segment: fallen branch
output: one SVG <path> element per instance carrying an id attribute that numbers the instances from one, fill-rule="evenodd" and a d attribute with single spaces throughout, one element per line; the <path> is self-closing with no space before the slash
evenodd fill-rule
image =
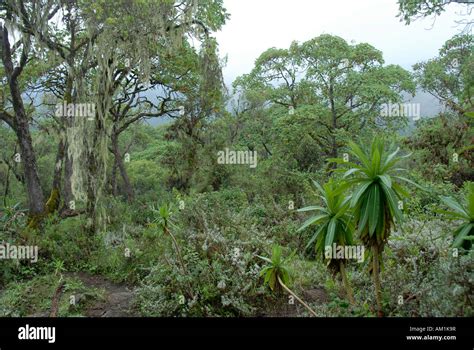
<path id="1" fill-rule="evenodd" d="M 318 316 L 314 310 L 310 307 L 293 292 L 284 284 L 279 275 L 278 277 L 278 281 L 281 286 L 291 295 L 307 309 L 310 313 L 316 317 L 318 317 Z"/>

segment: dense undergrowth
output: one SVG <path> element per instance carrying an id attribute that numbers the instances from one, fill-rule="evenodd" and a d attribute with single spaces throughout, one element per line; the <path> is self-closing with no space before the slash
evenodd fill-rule
<path id="1" fill-rule="evenodd" d="M 224 86 L 223 60 L 215 35 L 230 18 L 222 0 L 72 1 L 0 0 L 1 64 L 0 73 L 0 316 L 102 316 L 107 315 L 160 316 L 405 316 L 474 316 L 474 168 L 472 123 L 474 116 L 474 38 L 467 29 L 447 39 L 433 58 L 409 67 L 385 63 L 382 51 L 368 43 L 317 33 L 307 41 L 294 41 L 285 48 L 263 48 L 252 69 L 233 80 L 232 91 Z M 435 1 L 437 6 L 426 10 L 426 1 L 399 1 L 400 18 L 409 25 L 411 18 L 441 13 L 450 2 Z M 38 255 L 34 260 L 3 256 L 9 247 L 38 247 Z M 358 258 L 335 255 L 336 246 L 361 252 Z M 414 102 L 422 92 L 435 97 L 437 101 Z M 121 309 L 104 311 L 117 300 Z"/>
<path id="2" fill-rule="evenodd" d="M 263 199 L 250 198 L 239 188 L 229 188 L 219 192 L 210 192 L 176 198 L 168 197 L 171 204 L 170 230 L 177 240 L 184 265 L 183 269 L 174 248 L 172 240 L 155 222 L 157 211 L 150 206 L 138 207 L 109 198 L 110 222 L 105 231 L 91 238 L 82 228 L 80 216 L 59 221 L 52 218 L 40 232 L 26 233 L 20 237 L 8 237 L 3 233 L 2 239 L 13 242 L 17 239 L 30 244 L 38 244 L 41 257 L 37 264 L 7 262 L 1 266 L 3 292 L 0 298 L 1 311 L 3 316 L 30 315 L 48 309 L 61 272 L 87 271 L 92 274 L 100 274 L 116 282 L 123 282 L 137 287 L 134 305 L 137 314 L 147 316 L 207 316 L 308 315 L 305 310 L 290 300 L 287 294 L 282 292 L 275 294 L 265 287 L 259 274 L 263 264 L 256 255 L 267 255 L 275 243 L 282 245 L 286 254 L 297 251 L 289 265 L 292 277 L 291 288 L 301 296 L 316 288 L 323 291 L 323 298 L 308 302 L 320 316 L 375 316 L 373 288 L 366 263 L 350 262 L 347 267 L 348 278 L 352 282 L 356 304 L 353 308 L 345 299 L 342 282 L 334 279 L 319 259 L 315 260 L 311 250 L 305 251 L 306 233 L 297 234 L 296 230 L 302 222 L 302 216 L 288 209 L 288 201 L 275 202 L 261 193 Z M 437 203 L 436 195 L 424 197 L 425 204 L 421 207 L 419 198 L 414 198 L 407 203 L 408 218 L 399 231 L 394 231 L 386 249 L 382 277 L 384 310 L 390 316 L 472 316 L 472 277 L 473 265 L 472 252 L 454 257 L 451 246 L 453 224 L 436 218 L 428 207 Z M 80 314 L 80 310 L 69 310 L 63 305 L 59 314 L 68 315 Z M 68 291 L 80 291 L 82 286 L 67 281 Z M 100 297 L 93 291 L 85 291 L 93 297 Z M 10 225 L 21 225 L 21 217 Z"/>

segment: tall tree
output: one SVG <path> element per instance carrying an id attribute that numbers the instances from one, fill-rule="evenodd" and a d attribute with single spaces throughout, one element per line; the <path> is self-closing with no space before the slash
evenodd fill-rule
<path id="1" fill-rule="evenodd" d="M 445 43 L 439 51 L 439 56 L 435 58 L 414 65 L 415 75 L 417 81 L 421 88 L 435 97 L 443 104 L 450 109 L 463 117 L 468 112 L 474 112 L 474 76 L 472 73 L 474 70 L 474 39 L 472 35 L 456 35 Z"/>
<path id="2" fill-rule="evenodd" d="M 372 272 L 374 283 L 377 306 L 379 315 L 383 316 L 383 302 L 380 278 L 380 267 L 383 249 L 389 238 L 392 228 L 395 224 L 400 225 L 402 218 L 402 212 L 399 206 L 399 200 L 410 195 L 402 186 L 401 182 L 414 183 L 398 174 L 404 169 L 395 166 L 405 157 L 398 156 L 399 148 L 392 152 L 387 150 L 382 139 L 374 138 L 370 147 L 363 149 L 353 142 L 349 143 L 350 151 L 358 163 L 346 162 L 340 158 L 339 162 L 349 169 L 345 172 L 344 177 L 349 177 L 348 184 L 354 188 L 350 204 L 354 209 L 354 218 L 360 237 L 364 244 L 371 248 Z"/>
<path id="3" fill-rule="evenodd" d="M 411 79 L 410 74 L 399 66 L 393 65 L 384 66 L 382 53 L 370 45 L 365 43 L 354 45 L 349 44 L 341 38 L 329 35 L 321 35 L 320 37 L 310 40 L 302 44 L 301 51 L 302 57 L 307 66 L 307 81 L 313 86 L 314 92 L 320 104 L 327 108 L 327 112 L 321 116 L 319 122 L 328 132 L 328 139 L 322 138 L 323 144 L 330 149 L 330 156 L 337 157 L 339 148 L 344 144 L 344 140 L 351 134 L 358 133 L 365 128 L 373 128 L 394 121 L 389 119 L 381 120 L 379 111 L 382 104 L 401 101 L 401 93 L 405 91 L 414 93 L 415 86 Z"/>
<path id="4" fill-rule="evenodd" d="M 30 129 L 30 117 L 26 110 L 22 95 L 22 87 L 21 76 L 29 62 L 35 59 L 32 49 L 34 43 L 30 34 L 21 35 L 18 41 L 14 39 L 17 34 L 21 33 L 22 19 L 18 14 L 18 3 L 14 1 L 2 1 L 0 9 L 2 21 L 0 25 L 0 46 L 3 69 L 10 97 L 9 101 L 12 105 L 3 104 L 0 114 L 0 118 L 13 129 L 18 139 L 28 199 L 30 223 L 34 226 L 43 215 L 45 207 L 43 192 L 38 174 L 36 157 L 33 147 Z M 40 27 L 44 19 L 55 15 L 57 9 L 50 6 L 41 7 L 33 2 L 28 10 L 36 13 L 34 25 Z M 13 111 L 12 113 L 7 112 L 10 106 Z"/>
<path id="5" fill-rule="evenodd" d="M 76 153 L 88 163 L 87 169 L 73 168 L 80 174 L 86 195 L 87 211 L 91 218 L 91 231 L 95 231 L 98 205 L 105 182 L 108 147 L 108 135 L 113 127 L 109 117 L 110 110 L 121 79 L 114 76 L 119 68 L 120 76 L 125 77 L 129 75 L 129 68 L 120 70 L 119 65 L 121 59 L 129 59 L 141 81 L 148 85 L 152 76 L 151 70 L 156 46 L 167 46 L 171 53 L 182 46 L 183 41 L 189 34 L 205 44 L 210 31 L 219 29 L 227 17 L 221 0 L 195 1 L 172 1 L 156 0 L 144 2 L 130 2 L 123 0 L 113 4 L 106 2 L 101 3 L 93 2 L 87 9 L 88 25 L 94 28 L 101 27 L 103 31 L 98 35 L 96 43 L 91 49 L 91 57 L 97 58 L 97 68 L 94 73 L 95 84 L 87 95 L 92 96 L 96 106 L 95 121 L 92 126 L 86 126 L 83 121 L 79 121 L 78 129 L 83 131 L 74 133 Z"/>
<path id="6" fill-rule="evenodd" d="M 326 157 L 337 157 L 340 148 L 344 146 L 344 140 L 362 130 L 395 125 L 403 118 L 396 117 L 382 119 L 379 112 L 382 104 L 400 102 L 402 92 L 414 92 L 415 86 L 409 73 L 397 65 L 384 66 L 382 53 L 368 44 L 350 44 L 340 37 L 329 35 L 322 35 L 301 44 L 293 43 L 288 50 L 276 49 L 269 49 L 258 58 L 252 72 L 237 79 L 234 85 L 241 90 L 249 102 L 256 101 L 268 111 L 277 106 L 283 106 L 281 116 L 286 115 L 291 119 L 296 119 L 302 116 L 314 116 L 314 126 L 306 131 L 318 144 Z"/>

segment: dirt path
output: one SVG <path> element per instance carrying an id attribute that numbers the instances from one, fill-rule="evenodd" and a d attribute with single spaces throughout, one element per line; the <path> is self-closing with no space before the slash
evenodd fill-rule
<path id="1" fill-rule="evenodd" d="M 104 300 L 97 301 L 88 306 L 85 311 L 84 315 L 88 317 L 126 317 L 139 316 L 132 309 L 132 302 L 134 295 L 133 290 L 125 284 L 115 284 L 105 279 L 104 277 L 91 275 L 82 272 L 71 274 L 71 276 L 80 279 L 87 288 L 94 288 L 105 291 Z"/>
<path id="2" fill-rule="evenodd" d="M 299 317 L 305 310 L 295 299 L 291 305 L 286 298 L 290 296 L 286 295 L 281 298 L 280 302 L 275 303 L 273 308 L 262 313 L 258 316 L 269 317 Z M 323 287 L 318 286 L 314 288 L 305 290 L 301 293 L 300 297 L 306 302 L 312 304 L 324 304 L 329 301 L 327 293 Z"/>

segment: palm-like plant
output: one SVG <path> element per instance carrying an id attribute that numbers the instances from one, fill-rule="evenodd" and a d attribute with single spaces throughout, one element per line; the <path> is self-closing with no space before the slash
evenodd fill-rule
<path id="1" fill-rule="evenodd" d="M 177 240 L 175 236 L 170 229 L 174 224 L 173 211 L 172 206 L 165 203 L 166 204 L 161 205 L 158 209 L 154 206 L 152 206 L 152 211 L 154 215 L 153 223 L 157 225 L 163 232 L 165 234 L 167 234 L 171 237 L 176 254 L 181 268 L 182 273 L 189 275 L 189 271 L 188 271 L 185 263 Z M 191 298 L 194 299 L 195 295 L 192 287 L 189 281 L 187 281 L 188 288 L 188 292 Z"/>
<path id="2" fill-rule="evenodd" d="M 2 225 L 1 230 L 5 231 L 5 232 L 9 230 L 13 232 L 16 232 L 15 228 L 10 229 L 10 226 L 18 224 L 18 218 L 25 217 L 26 209 L 20 209 L 20 203 L 16 203 L 13 207 L 5 206 L 4 208 L 0 208 L 0 225 Z"/>
<path id="3" fill-rule="evenodd" d="M 169 227 L 172 223 L 172 218 L 173 214 L 172 207 L 166 203 L 157 208 L 154 206 L 152 206 L 152 211 L 154 215 L 154 219 L 153 222 L 159 226 L 166 234 L 169 229 Z"/>
<path id="4" fill-rule="evenodd" d="M 353 233 L 354 229 L 351 216 L 349 203 L 350 197 L 345 196 L 341 193 L 344 186 L 338 186 L 332 179 L 322 186 L 313 180 L 313 182 L 325 206 L 311 206 L 299 209 L 298 212 L 316 211 L 315 215 L 306 220 L 298 230 L 298 232 L 305 230 L 308 226 L 319 225 L 310 239 L 306 247 L 307 248 L 315 244 L 316 255 L 320 255 L 327 262 L 327 266 L 340 273 L 343 281 L 347 296 L 351 304 L 355 304 L 351 287 L 345 271 L 346 259 L 335 259 L 331 258 L 327 259 L 325 255 L 326 247 L 332 248 L 334 243 L 339 246 L 351 245 L 353 241 Z"/>
<path id="5" fill-rule="evenodd" d="M 461 225 L 454 231 L 454 236 L 453 247 L 457 248 L 461 247 L 467 250 L 471 249 L 472 245 L 472 241 L 474 238 L 474 183 L 469 183 L 467 187 L 467 194 L 465 204 L 459 202 L 451 197 L 441 197 L 442 201 L 452 210 L 450 211 L 439 210 L 438 211 L 450 219 L 462 221 Z"/>
<path id="6" fill-rule="evenodd" d="M 286 265 L 291 257 L 287 258 L 286 259 L 282 257 L 282 248 L 278 245 L 274 245 L 272 249 L 272 254 L 271 258 L 259 256 L 258 257 L 268 263 L 266 264 L 260 272 L 260 276 L 264 276 L 264 285 L 268 284 L 273 292 L 274 291 L 281 287 L 291 295 L 303 305 L 310 312 L 315 316 L 318 316 L 315 312 L 288 287 L 291 279 L 289 270 Z"/>
<path id="7" fill-rule="evenodd" d="M 173 245 L 174 247 L 183 272 L 186 273 L 186 268 L 181 253 L 178 242 L 173 234 L 170 229 L 173 223 L 173 214 L 172 207 L 165 203 L 157 209 L 153 205 L 152 210 L 154 214 L 154 218 L 153 223 L 157 224 L 158 226 L 164 233 L 169 235 L 172 239 Z"/>
<path id="8" fill-rule="evenodd" d="M 399 148 L 390 153 L 385 150 L 384 143 L 381 139 L 375 138 L 369 150 L 363 150 L 356 143 L 349 142 L 350 153 L 354 156 L 358 163 L 337 160 L 337 162 L 343 164 L 351 169 L 345 171 L 344 178 L 349 178 L 346 184 L 354 188 L 350 204 L 354 211 L 354 218 L 360 238 L 367 246 L 371 247 L 372 265 L 372 273 L 375 287 L 376 299 L 379 315 L 382 315 L 382 293 L 380 281 L 380 263 L 384 246 L 388 239 L 393 225 L 402 221 L 402 213 L 397 202 L 402 198 L 408 196 L 407 191 L 399 184 L 400 180 L 420 187 L 411 181 L 399 175 L 399 171 L 406 170 L 397 167 L 397 163 L 408 156 L 398 156 Z"/>

